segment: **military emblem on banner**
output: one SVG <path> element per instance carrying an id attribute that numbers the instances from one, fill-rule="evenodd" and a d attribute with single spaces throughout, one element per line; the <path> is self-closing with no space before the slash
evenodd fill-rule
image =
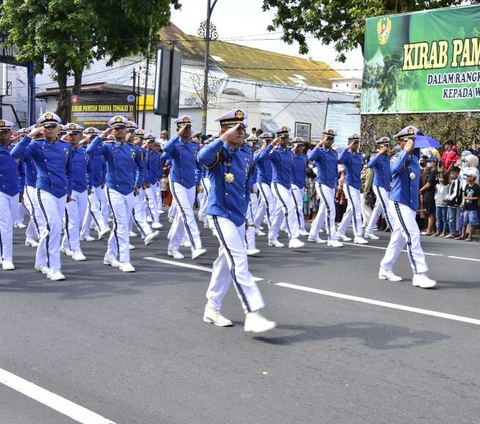
<path id="1" fill-rule="evenodd" d="M 390 18 L 382 18 L 378 21 L 377 26 L 377 35 L 379 44 L 382 46 L 386 45 L 388 43 L 391 31 L 392 26 L 392 22 Z"/>

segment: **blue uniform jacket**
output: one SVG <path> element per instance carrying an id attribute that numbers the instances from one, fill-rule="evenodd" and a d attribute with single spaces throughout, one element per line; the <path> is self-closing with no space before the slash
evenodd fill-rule
<path id="1" fill-rule="evenodd" d="M 412 210 L 417 211 L 419 204 L 420 167 L 418 158 L 414 155 L 410 156 L 406 151 L 403 151 L 392 158 L 391 168 L 392 176 L 392 188 L 390 200 L 404 204 L 411 208 Z M 413 175 L 413 180 L 411 177 Z"/>
<path id="2" fill-rule="evenodd" d="M 264 183 L 270 186 L 272 181 L 272 165 L 271 161 L 267 160 L 264 157 L 262 160 L 261 153 L 263 152 L 257 152 L 254 157 L 255 157 L 257 166 L 257 183 Z"/>
<path id="3" fill-rule="evenodd" d="M 272 162 L 272 181 L 276 183 L 280 184 L 289 190 L 291 187 L 291 181 L 293 170 L 293 152 L 279 147 L 275 149 L 271 143 L 260 154 L 259 160 L 266 160 Z"/>
<path id="4" fill-rule="evenodd" d="M 332 149 L 330 150 L 322 146 L 321 148 L 315 147 L 308 156 L 308 160 L 314 163 L 317 168 L 317 174 L 316 181 L 320 184 L 325 185 L 330 188 L 335 188 L 338 184 L 338 180 L 337 161 L 338 155 L 336 151 Z"/>
<path id="5" fill-rule="evenodd" d="M 140 156 L 136 147 L 126 143 L 120 143 L 115 141 L 111 142 L 106 142 L 101 146 L 101 153 L 104 157 L 107 165 L 106 180 L 106 186 L 111 189 L 115 190 L 124 195 L 130 194 L 136 187 L 140 187 L 142 183 L 144 170 Z M 99 145 L 103 141 L 100 137 L 96 137 L 92 143 L 87 148 L 88 154 L 96 150 Z M 136 163 L 136 170 L 133 169 L 132 163 Z"/>
<path id="6" fill-rule="evenodd" d="M 93 187 L 99 187 L 105 183 L 106 163 L 105 159 L 102 153 L 104 148 L 100 145 L 93 151 L 86 153 L 90 156 L 91 169 L 90 173 L 88 177 L 89 184 Z"/>
<path id="7" fill-rule="evenodd" d="M 0 145 L 0 192 L 4 193 L 10 196 L 13 196 L 19 193 L 23 190 L 23 182 L 25 177 L 23 159 L 11 157 L 12 146 L 5 148 Z M 0 213 L 5 213 L 5 211 L 0 211 Z"/>
<path id="8" fill-rule="evenodd" d="M 84 192 L 88 188 L 92 188 L 92 184 L 89 180 L 89 177 L 92 173 L 92 164 L 89 156 L 86 152 L 85 148 L 81 146 L 75 149 L 72 149 L 73 155 L 73 171 L 74 169 L 73 178 L 73 190 L 80 193 Z"/>
<path id="9" fill-rule="evenodd" d="M 57 140 L 51 143 L 45 139 L 32 141 L 27 135 L 10 151 L 13 158 L 31 158 L 33 161 L 37 170 L 37 177 L 36 188 L 46 191 L 58 198 L 60 198 L 66 195 L 71 195 L 73 183 L 72 149 L 70 144 Z"/>
<path id="10" fill-rule="evenodd" d="M 345 180 L 345 184 L 358 190 L 361 190 L 361 186 L 362 186 L 360 177 L 363 166 L 363 160 L 361 154 L 356 152 L 352 152 L 347 149 L 345 149 L 342 154 L 338 160 L 339 163 L 345 165 L 345 172 L 346 176 Z"/>
<path id="11" fill-rule="evenodd" d="M 391 157 L 388 155 L 376 155 L 368 162 L 368 167 L 374 170 L 374 175 L 373 184 L 379 187 L 383 187 L 386 191 L 390 192 L 391 188 L 391 176 L 390 163 Z"/>
<path id="12" fill-rule="evenodd" d="M 213 142 L 201 149 L 198 159 L 209 171 L 209 176 L 211 183 L 211 187 L 208 201 L 207 214 L 224 217 L 230 220 L 237 226 L 242 225 L 245 221 L 245 216 L 248 205 L 250 187 L 253 185 L 253 156 L 241 149 L 234 149 L 219 139 Z M 232 174 L 233 180 L 230 179 Z"/>
<path id="13" fill-rule="evenodd" d="M 25 175 L 25 185 L 28 186 L 35 188 L 36 187 L 37 175 L 37 171 L 34 163 L 31 157 L 25 157 L 24 159 Z"/>
<path id="14" fill-rule="evenodd" d="M 158 152 L 154 151 L 148 151 L 147 162 L 147 174 L 146 179 L 148 183 L 152 184 L 156 184 L 161 177 L 163 172 L 163 160 L 161 160 L 161 156 Z"/>
<path id="15" fill-rule="evenodd" d="M 307 158 L 305 154 L 300 154 L 298 155 L 294 153 L 293 156 L 293 172 L 292 176 L 291 183 L 296 185 L 299 189 L 303 189 L 305 185 L 306 173 L 307 162 Z"/>
<path id="16" fill-rule="evenodd" d="M 170 177 L 171 181 L 178 183 L 187 188 L 190 188 L 196 185 L 200 176 L 197 159 L 200 149 L 199 145 L 193 142 L 184 142 L 177 134 L 164 145 L 164 151 L 170 155 L 172 166 L 170 172 Z"/>

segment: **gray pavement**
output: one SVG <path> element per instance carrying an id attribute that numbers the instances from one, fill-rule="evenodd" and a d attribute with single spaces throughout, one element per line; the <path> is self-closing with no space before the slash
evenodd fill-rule
<path id="1" fill-rule="evenodd" d="M 310 244 L 300 251 L 267 247 L 265 237 L 256 238 L 262 254 L 250 260 L 252 274 L 265 280 L 259 283 L 267 304 L 265 315 L 279 322 L 278 329 L 257 337 L 243 332 L 243 314 L 233 287 L 227 296 L 222 312 L 236 323 L 233 328 L 219 328 L 201 322 L 209 273 L 143 259 L 147 256 L 167 260 L 164 229 L 159 240 L 146 249 L 137 238 L 131 240 L 138 248 L 131 253 L 136 274 L 125 274 L 101 264 L 106 242 L 83 243 L 83 249 L 89 261 L 80 263 L 63 256 L 63 271 L 68 280 L 54 283 L 33 270 L 34 249 L 23 246 L 21 230 L 15 230 L 15 272 L 0 272 L 0 367 L 120 424 L 195 423 L 269 423 L 479 423 L 480 407 L 479 325 L 435 317 L 280 287 L 274 284 L 282 282 L 467 317 L 480 320 L 480 244 L 422 238 L 424 250 L 434 256 L 427 257 L 432 277 L 440 281 L 436 290 L 423 290 L 411 287 L 411 271 L 404 253 L 394 270 L 406 279 L 398 284 L 377 280 L 377 272 L 384 250 L 350 244 L 339 250 Z M 0 424 L 55 424 L 75 421 L 0 384 Z M 209 253 L 195 262 L 188 259 L 181 262 L 210 267 L 216 255 L 217 241 L 205 231 L 201 234 Z M 386 247 L 389 234 L 379 232 L 381 240 L 370 243 L 375 247 Z"/>

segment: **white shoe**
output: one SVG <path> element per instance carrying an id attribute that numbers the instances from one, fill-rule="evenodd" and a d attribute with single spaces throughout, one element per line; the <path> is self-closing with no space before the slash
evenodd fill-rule
<path id="1" fill-rule="evenodd" d="M 254 312 L 250 312 L 246 314 L 244 329 L 245 332 L 251 332 L 258 333 L 265 332 L 271 330 L 275 328 L 277 324 L 273 321 L 271 321 L 262 316 L 258 310 Z"/>
<path id="2" fill-rule="evenodd" d="M 258 236 L 264 236 L 267 234 L 262 231 L 258 229 L 258 230 L 255 231 L 255 234 Z"/>
<path id="3" fill-rule="evenodd" d="M 264 229 L 264 227 L 260 226 L 257 228 L 261 231 L 265 230 Z"/>
<path id="4" fill-rule="evenodd" d="M 356 237 L 354 237 L 354 243 L 359 244 L 369 244 L 369 242 L 362 237 L 358 236 Z"/>
<path id="5" fill-rule="evenodd" d="M 129 273 L 130 272 L 135 272 L 135 268 L 132 266 L 130 262 L 120 262 L 120 264 L 119 269 L 123 272 Z"/>
<path id="6" fill-rule="evenodd" d="M 65 280 L 65 276 L 62 274 L 60 270 L 52 269 L 50 269 L 47 274 L 47 278 L 53 281 L 58 281 Z"/>
<path id="7" fill-rule="evenodd" d="M 147 246 L 151 244 L 154 240 L 158 238 L 160 234 L 158 231 L 155 231 L 149 234 L 145 237 L 144 242 L 145 246 Z"/>
<path id="8" fill-rule="evenodd" d="M 307 240 L 312 243 L 323 244 L 327 243 L 328 242 L 324 240 L 317 236 L 318 237 L 311 237 L 309 236 Z"/>
<path id="9" fill-rule="evenodd" d="M 167 252 L 168 256 L 173 257 L 175 259 L 184 259 L 184 255 L 180 252 L 177 250 L 168 250 Z"/>
<path id="10" fill-rule="evenodd" d="M 35 270 L 39 271 L 43 274 L 48 274 L 49 268 L 46 266 L 42 266 L 36 263 L 34 267 L 35 269 Z"/>
<path id="11" fill-rule="evenodd" d="M 73 252 L 71 257 L 72 257 L 73 260 L 78 261 L 86 261 L 86 258 L 81 250 L 80 249 L 78 250 Z"/>
<path id="12" fill-rule="evenodd" d="M 25 241 L 25 245 L 28 246 L 35 247 L 33 248 L 38 247 L 39 243 L 36 240 L 28 238 Z"/>
<path id="13" fill-rule="evenodd" d="M 22 229 L 26 228 L 26 225 L 22 223 L 16 223 L 14 226 L 17 228 Z"/>
<path id="14" fill-rule="evenodd" d="M 436 286 L 437 282 L 434 280 L 429 278 L 426 274 L 427 273 L 423 273 L 421 274 L 414 274 L 412 281 L 412 285 L 416 287 L 425 288 L 432 288 Z"/>
<path id="15" fill-rule="evenodd" d="M 345 235 L 337 232 L 336 234 L 338 239 L 342 241 L 343 241 L 347 242 L 353 240 L 349 237 L 348 237 Z"/>
<path id="16" fill-rule="evenodd" d="M 4 260 L 3 259 L 2 265 L 2 269 L 5 270 L 15 270 L 15 267 L 12 261 Z"/>
<path id="17" fill-rule="evenodd" d="M 70 256 L 72 256 L 73 252 L 69 249 L 68 249 L 63 246 L 62 245 L 60 249 L 65 255 Z"/>
<path id="18" fill-rule="evenodd" d="M 343 243 L 342 243 L 337 240 L 328 240 L 327 245 L 327 246 L 334 247 L 343 247 Z"/>
<path id="19" fill-rule="evenodd" d="M 188 241 L 182 241 L 181 243 L 181 247 L 191 248 L 192 246 L 190 242 Z"/>
<path id="20" fill-rule="evenodd" d="M 288 234 L 288 232 L 287 227 L 281 227 L 280 230 L 281 231 Z"/>
<path id="21" fill-rule="evenodd" d="M 279 248 L 283 248 L 284 246 L 285 245 L 277 240 L 272 240 L 274 241 L 268 241 L 268 246 Z"/>
<path id="22" fill-rule="evenodd" d="M 95 241 L 95 238 L 89 235 L 84 236 L 80 237 L 80 240 L 83 241 L 90 242 Z"/>
<path id="23" fill-rule="evenodd" d="M 261 252 L 260 251 L 259 249 L 248 249 L 247 251 L 246 249 L 247 256 L 254 256 Z"/>
<path id="24" fill-rule="evenodd" d="M 294 238 L 289 241 L 289 246 L 287 246 L 291 249 L 296 249 L 301 248 L 305 246 L 305 243 L 301 241 L 297 238 Z"/>
<path id="25" fill-rule="evenodd" d="M 203 319 L 204 322 L 213 324 L 220 327 L 226 327 L 233 326 L 233 325 L 232 321 L 228 319 L 221 315 L 220 311 L 216 309 L 208 304 L 205 307 L 205 309 Z"/>
<path id="26" fill-rule="evenodd" d="M 207 250 L 204 248 L 199 248 L 192 251 L 192 259 L 195 259 L 206 254 Z"/>
<path id="27" fill-rule="evenodd" d="M 138 237 L 138 236 L 134 231 L 130 231 L 129 233 L 129 237 L 132 238 Z"/>
<path id="28" fill-rule="evenodd" d="M 110 233 L 111 229 L 107 227 L 103 230 L 99 232 L 98 236 L 98 240 L 102 240 L 106 235 Z"/>
<path id="29" fill-rule="evenodd" d="M 375 235 L 372 233 L 365 233 L 364 236 L 365 239 L 378 240 L 379 240 L 379 237 Z"/>
<path id="30" fill-rule="evenodd" d="M 394 282 L 398 282 L 403 280 L 402 277 L 395 275 L 392 270 L 387 270 L 380 267 L 378 278 L 382 280 L 386 280 Z"/>
<path id="31" fill-rule="evenodd" d="M 129 250 L 135 250 L 136 248 L 134 245 L 130 244 L 129 245 Z"/>
<path id="32" fill-rule="evenodd" d="M 165 214 L 165 211 L 161 209 L 158 211 L 159 215 Z"/>
<path id="33" fill-rule="evenodd" d="M 119 266 L 120 268 L 120 262 L 114 257 L 109 255 L 105 255 L 104 257 L 103 264 L 106 265 L 118 268 Z"/>
<path id="34" fill-rule="evenodd" d="M 210 229 L 210 226 L 207 219 L 204 223 L 204 229 Z"/>
<path id="35" fill-rule="evenodd" d="M 299 231 L 299 235 L 302 236 L 309 236 L 309 232 L 303 229 L 300 229 Z"/>
<path id="36" fill-rule="evenodd" d="M 163 226 L 160 222 L 155 222 L 153 223 L 152 224 L 152 229 L 154 230 L 158 230 L 164 227 Z"/>

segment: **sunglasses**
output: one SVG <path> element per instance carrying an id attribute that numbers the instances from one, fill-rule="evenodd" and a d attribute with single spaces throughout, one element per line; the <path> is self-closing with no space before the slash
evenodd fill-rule
<path id="1" fill-rule="evenodd" d="M 126 128 L 126 126 L 116 126 L 112 129 L 117 130 L 125 130 Z"/>

